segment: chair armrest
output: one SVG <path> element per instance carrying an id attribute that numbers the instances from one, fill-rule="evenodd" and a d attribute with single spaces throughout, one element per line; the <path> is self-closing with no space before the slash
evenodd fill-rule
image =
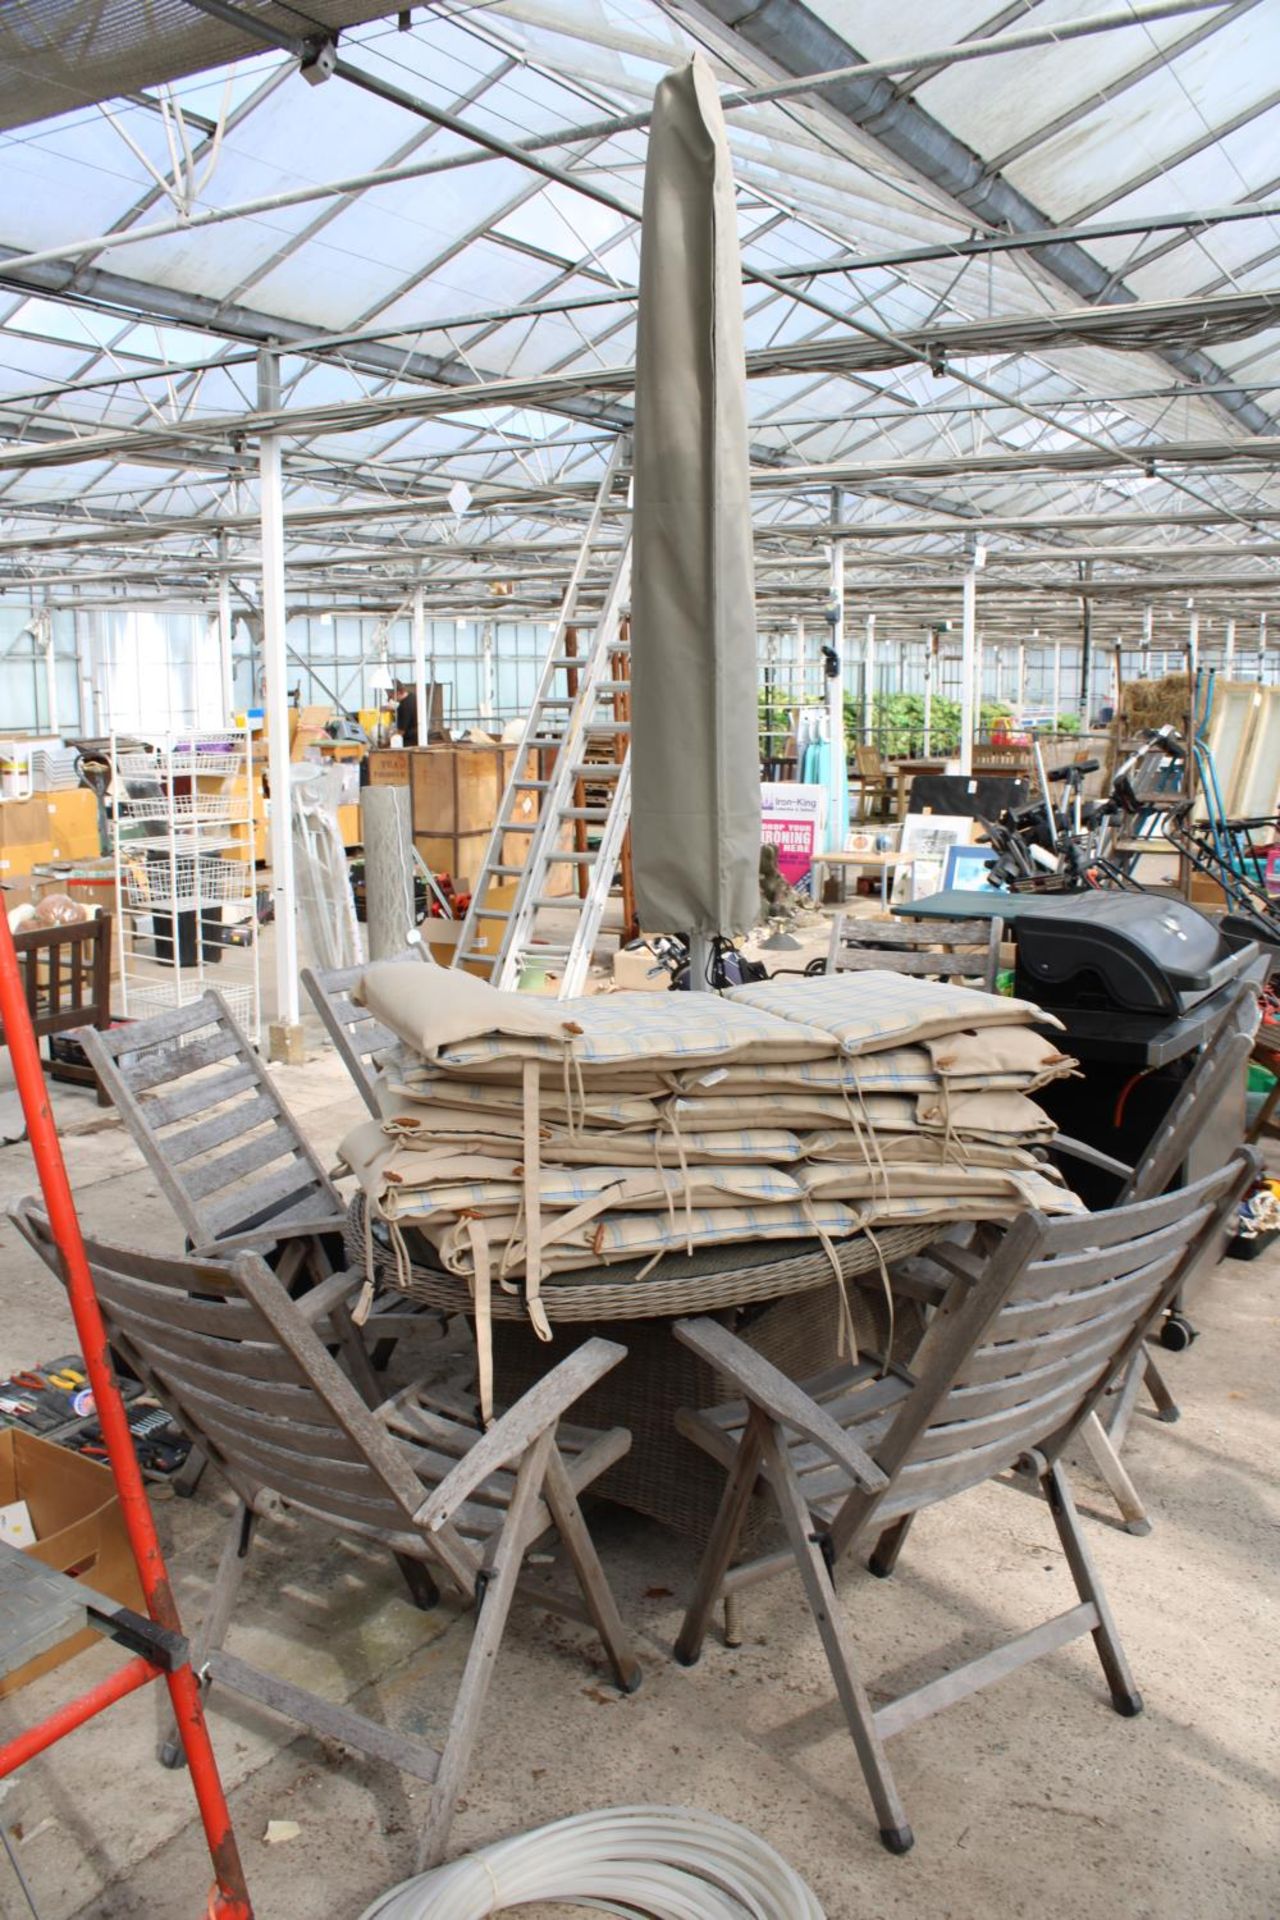
<path id="1" fill-rule="evenodd" d="M 985 1267 L 983 1259 L 970 1250 L 944 1240 L 932 1244 L 922 1256 L 954 1276 L 974 1283 L 981 1277 Z"/>
<path id="2" fill-rule="evenodd" d="M 869 1492 L 878 1492 L 888 1485 L 887 1476 L 831 1416 L 783 1373 L 713 1319 L 679 1320 L 673 1328 L 677 1339 L 734 1382 L 749 1402 L 820 1448 L 836 1464 L 849 1473 L 857 1485 Z"/>
<path id="3" fill-rule="evenodd" d="M 241 1251 L 262 1252 L 283 1241 L 343 1232 L 346 1221 L 345 1212 L 323 1214 L 313 1218 L 277 1224 L 268 1221 L 259 1226 L 228 1234 L 196 1250 L 194 1257 L 221 1257 Z"/>
<path id="4" fill-rule="evenodd" d="M 356 1270 L 341 1270 L 329 1276 L 296 1298 L 293 1303 L 298 1313 L 311 1324 L 322 1320 L 336 1307 L 344 1304 L 361 1290 L 364 1284 L 364 1276 Z"/>
<path id="5" fill-rule="evenodd" d="M 927 1305 L 939 1305 L 945 1297 L 950 1283 L 942 1274 L 931 1271 L 927 1254 L 906 1257 L 889 1268 L 890 1285 L 892 1293 Z M 873 1297 L 883 1298 L 883 1283 L 879 1274 L 873 1270 L 853 1276 L 854 1283 Z"/>
<path id="6" fill-rule="evenodd" d="M 496 1471 L 514 1461 L 600 1379 L 626 1356 L 626 1347 L 597 1337 L 588 1340 L 524 1393 L 471 1447 L 414 1515 L 415 1522 L 434 1533 L 446 1524 L 471 1493 Z"/>
<path id="7" fill-rule="evenodd" d="M 1113 1174 L 1122 1181 L 1127 1180 L 1133 1171 L 1131 1166 L 1073 1137 L 1057 1134 L 1047 1144 L 1047 1151 L 1052 1154 L 1060 1154 Z"/>

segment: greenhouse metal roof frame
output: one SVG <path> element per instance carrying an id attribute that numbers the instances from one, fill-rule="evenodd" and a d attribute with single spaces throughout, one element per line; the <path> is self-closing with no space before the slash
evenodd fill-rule
<path id="1" fill-rule="evenodd" d="M 850 597 L 910 616 L 958 591 L 967 543 L 985 541 L 982 622 L 1019 623 L 1024 602 L 1078 632 L 1081 597 L 1114 601 L 1118 621 L 1145 595 L 1173 620 L 1191 594 L 1229 612 L 1274 609 L 1277 426 L 1280 179 L 1271 176 L 1280 98 L 1269 86 L 1280 25 L 1260 0 L 1047 0 L 1004 6 L 714 0 L 676 7 L 614 0 L 514 0 L 455 10 L 398 9 L 225 0 L 109 0 L 96 12 L 110 61 L 81 60 L 72 110 L 9 133 L 0 194 L 0 590 L 84 605 L 153 596 L 210 604 L 219 580 L 256 574 L 261 531 L 260 446 L 280 451 L 289 605 L 395 608 L 418 586 L 430 611 L 475 610 L 495 565 L 514 592 L 490 611 L 538 616 L 552 609 L 613 436 L 628 429 L 643 135 L 656 77 L 697 44 L 715 63 L 729 109 L 742 227 L 762 610 L 767 619 L 821 608 L 826 545 L 846 541 Z M 37 0 L 0 17 L 0 66 L 23 28 L 18 87 L 0 86 L 0 124 L 49 112 L 76 50 L 65 33 L 33 58 L 31 21 L 54 31 L 69 10 Z"/>

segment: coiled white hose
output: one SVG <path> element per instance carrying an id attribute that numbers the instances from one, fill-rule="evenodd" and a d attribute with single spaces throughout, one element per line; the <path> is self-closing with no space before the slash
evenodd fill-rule
<path id="1" fill-rule="evenodd" d="M 774 1849 L 746 1828 L 707 1812 L 676 1807 L 638 1806 L 597 1809 L 511 1838 L 416 1877 L 385 1893 L 367 1909 L 361 1920 L 484 1920 L 507 1909 L 542 1901 L 585 1906 L 637 1920 L 824 1920 L 822 1909 L 810 1889 Z"/>

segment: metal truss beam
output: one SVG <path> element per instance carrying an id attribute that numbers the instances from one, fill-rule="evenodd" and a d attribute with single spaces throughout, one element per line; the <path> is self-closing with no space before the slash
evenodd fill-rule
<path id="1" fill-rule="evenodd" d="M 1018 233 L 1051 228 L 1054 224 L 1034 202 L 909 95 L 905 95 L 886 78 L 873 76 L 824 86 L 823 101 L 830 110 L 871 136 L 918 176 L 970 211 L 986 226 Z M 859 53 L 799 0 L 690 0 L 693 13 L 702 13 L 756 50 L 783 72 L 802 76 L 860 64 Z M 1060 283 L 1089 304 L 1119 304 L 1134 300 L 1133 292 L 1077 242 L 1054 240 L 1037 249 L 1034 259 Z M 1223 369 L 1196 347 L 1163 347 L 1156 351 L 1182 378 L 1215 385 L 1224 379 Z M 1215 394 L 1211 404 L 1253 434 L 1274 433 L 1277 422 L 1251 399 L 1228 392 Z"/>

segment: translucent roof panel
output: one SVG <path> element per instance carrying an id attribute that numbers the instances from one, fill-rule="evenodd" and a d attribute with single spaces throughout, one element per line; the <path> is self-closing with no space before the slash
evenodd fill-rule
<path id="1" fill-rule="evenodd" d="M 1278 11 L 1263 3 L 1163 11 L 1149 0 L 1115 29 L 1054 37 L 1083 16 L 1077 0 L 1018 7 L 824 0 L 764 15 L 717 0 L 686 16 L 644 0 L 501 0 L 454 15 L 350 7 L 339 51 L 350 73 L 310 87 L 288 52 L 241 34 L 235 64 L 189 69 L 167 51 L 171 8 L 154 8 L 157 42 L 134 84 L 94 96 L 90 46 L 74 102 L 0 137 L 0 579 L 75 581 L 201 579 L 219 532 L 250 573 L 256 562 L 258 349 L 279 348 L 288 547 L 301 593 L 320 596 L 371 567 L 393 587 L 420 576 L 453 592 L 459 525 L 445 498 L 457 478 L 475 490 L 468 539 L 551 541 L 565 571 L 614 435 L 630 427 L 647 113 L 661 73 L 698 50 L 727 94 L 754 94 L 811 65 L 815 46 L 840 65 L 877 62 L 886 78 L 728 106 L 743 261 L 749 404 L 763 563 L 790 529 L 797 595 L 820 594 L 832 506 L 886 540 L 858 551 L 882 571 L 910 551 L 942 577 L 974 527 L 994 521 L 1009 552 L 1071 522 L 1070 554 L 1116 544 L 1106 516 L 1127 512 L 1157 550 L 1164 523 L 1183 529 L 1158 562 L 1206 538 L 1237 547 L 1253 593 L 1270 577 L 1244 549 L 1275 505 L 1280 369 L 1280 217 L 1221 218 L 1276 196 Z M 1075 559 L 1034 561 L 1070 616 Z M 110 0 L 95 16 L 125 46 L 137 0 Z M 71 51 L 73 7 L 27 7 Z M 964 43 L 994 39 L 1018 50 L 959 59 Z"/>

